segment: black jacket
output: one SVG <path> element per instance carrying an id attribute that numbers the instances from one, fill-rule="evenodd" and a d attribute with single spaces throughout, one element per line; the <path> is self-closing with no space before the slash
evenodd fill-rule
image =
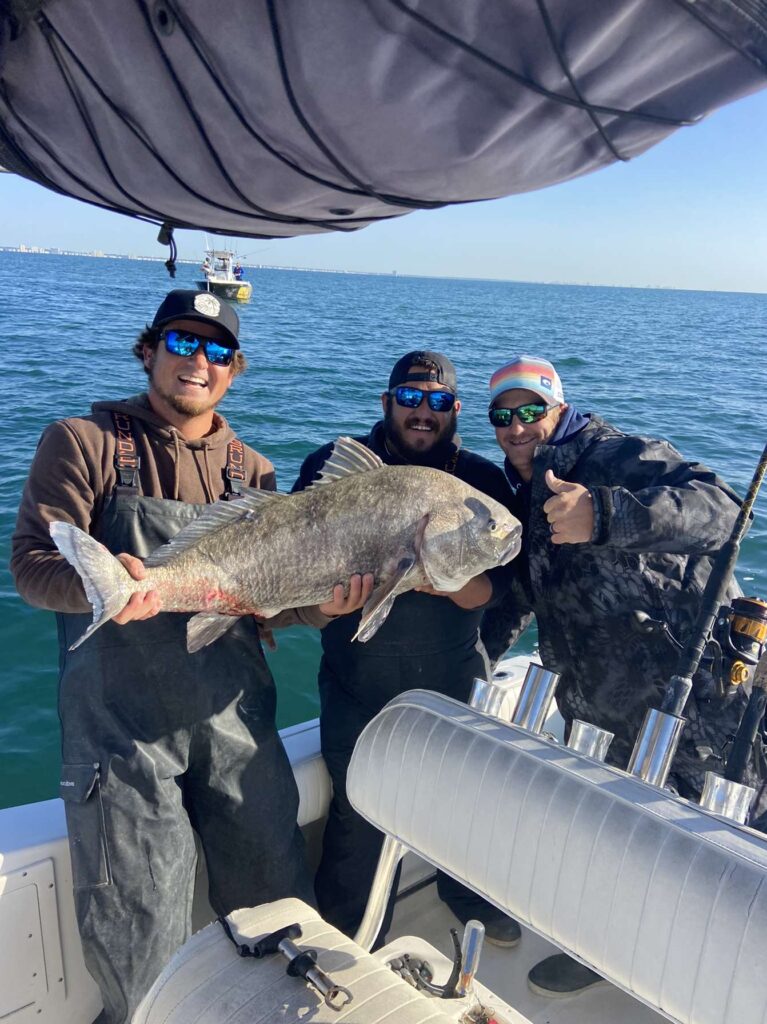
<path id="1" fill-rule="evenodd" d="M 482 636 L 491 658 L 498 659 L 515 641 L 533 613 L 537 622 L 542 664 L 562 674 L 556 700 L 566 722 L 578 717 L 616 733 L 610 759 L 624 766 L 648 707 L 658 707 L 667 683 L 676 668 L 679 652 L 662 636 L 648 636 L 636 630 L 634 611 L 665 621 L 682 645 L 691 635 L 713 557 L 729 536 L 740 506 L 738 496 L 704 464 L 687 462 L 667 441 L 624 434 L 595 415 L 589 422 L 566 439 L 536 449 L 531 483 L 523 485 L 507 465 L 513 495 L 509 508 L 524 523 L 523 556 L 516 562 L 516 579 L 507 594 L 483 617 Z M 692 792 L 700 790 L 705 769 L 721 770 L 728 742 L 742 714 L 744 695 L 735 691 L 724 701 L 693 698 L 688 708 L 689 719 L 673 769 Z M 584 484 L 591 492 L 596 514 L 591 543 L 553 545 L 543 505 L 550 495 L 543 476 L 549 467 L 559 479 Z M 741 592 L 733 580 L 728 600 Z"/>

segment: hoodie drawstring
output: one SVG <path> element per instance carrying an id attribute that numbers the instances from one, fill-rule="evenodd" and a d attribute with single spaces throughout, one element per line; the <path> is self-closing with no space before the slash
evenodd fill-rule
<path id="1" fill-rule="evenodd" d="M 174 444 L 174 472 L 173 495 L 173 500 L 179 500 L 180 476 L 180 447 L 178 433 L 175 428 L 171 428 L 170 432 L 173 438 Z"/>
<path id="2" fill-rule="evenodd" d="M 209 501 L 216 501 L 216 496 L 214 490 L 215 486 L 212 477 L 208 455 L 208 449 L 206 445 L 203 449 L 204 460 L 207 479 Z"/>

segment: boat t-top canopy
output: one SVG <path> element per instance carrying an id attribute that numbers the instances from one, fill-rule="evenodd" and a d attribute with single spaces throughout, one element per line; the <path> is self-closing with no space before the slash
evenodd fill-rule
<path id="1" fill-rule="evenodd" d="M 614 0 L 592 3 L 555 0 L 301 0 L 286 4 L 273 0 L 212 8 L 208 0 L 5 0 L 0 9 L 0 165 L 61 193 L 153 222 L 243 236 L 278 237 L 349 230 L 418 210 L 536 190 L 637 156 L 681 127 L 693 125 L 710 111 L 767 85 L 767 8 L 762 0 Z"/>

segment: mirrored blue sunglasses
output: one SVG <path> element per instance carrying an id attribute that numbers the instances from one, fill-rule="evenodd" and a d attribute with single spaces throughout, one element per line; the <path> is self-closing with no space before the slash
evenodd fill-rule
<path id="1" fill-rule="evenodd" d="M 170 329 L 162 333 L 162 337 L 167 351 L 172 354 L 183 357 L 192 356 L 202 347 L 208 363 L 219 366 L 228 366 L 232 363 L 236 350 L 211 339 L 201 337 L 189 332 Z"/>
<path id="2" fill-rule="evenodd" d="M 435 412 L 445 413 L 453 408 L 456 396 L 452 392 L 446 391 L 425 391 L 418 388 L 407 386 L 399 386 L 390 390 L 398 405 L 409 408 L 419 408 L 425 396 L 430 409 Z"/>

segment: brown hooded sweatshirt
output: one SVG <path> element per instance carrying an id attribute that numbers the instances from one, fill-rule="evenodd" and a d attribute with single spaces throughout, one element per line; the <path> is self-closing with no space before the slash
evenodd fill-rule
<path id="1" fill-rule="evenodd" d="M 11 570 L 20 596 L 31 605 L 59 612 L 79 613 L 91 610 L 78 575 L 57 551 L 48 531 L 52 520 L 68 521 L 92 535 L 104 508 L 118 481 L 114 464 L 116 439 L 112 412 L 130 415 L 140 466 L 137 485 L 142 496 L 177 500 L 188 503 L 211 503 L 223 495 L 228 442 L 236 436 L 223 418 L 215 412 L 212 433 L 200 439 L 189 441 L 151 409 L 146 393 L 125 400 L 94 403 L 91 416 L 70 418 L 52 423 L 42 434 L 23 493 L 12 543 Z M 245 485 L 275 491 L 276 477 L 272 463 L 250 447 L 244 446 Z M 265 624 L 270 628 L 301 622 L 321 628 L 330 620 L 315 608 L 283 612 Z"/>

